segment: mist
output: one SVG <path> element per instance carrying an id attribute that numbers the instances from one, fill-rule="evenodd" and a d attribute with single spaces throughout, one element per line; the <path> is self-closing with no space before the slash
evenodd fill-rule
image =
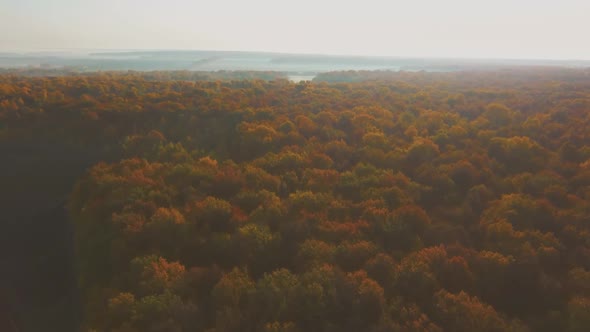
<path id="1" fill-rule="evenodd" d="M 590 45 L 583 42 L 583 33 L 590 30 L 590 22 L 586 19 L 590 9 L 590 2 L 577 0 L 553 1 L 498 1 L 485 3 L 462 0 L 444 1 L 425 0 L 414 2 L 368 0 L 361 3 L 345 3 L 333 0 L 319 1 L 304 0 L 290 3 L 262 0 L 244 2 L 231 0 L 213 1 L 174 0 L 163 2 L 128 0 L 83 1 L 59 0 L 49 2 L 38 0 L 3 0 L 0 9 L 5 14 L 0 22 L 0 29 L 11 32 L 0 35 L 0 52 L 14 52 L 64 49 L 71 50 L 87 49 L 158 50 L 224 50 L 293 53 L 420 57 L 539 59 L 590 59 Z"/>

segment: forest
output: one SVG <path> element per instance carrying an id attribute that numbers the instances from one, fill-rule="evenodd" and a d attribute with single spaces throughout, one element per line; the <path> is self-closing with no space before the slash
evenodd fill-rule
<path id="1" fill-rule="evenodd" d="M 186 72 L 108 72 L 79 75 L 38 75 L 12 71 L 0 74 L 0 146 L 26 153 L 33 147 L 42 147 L 47 153 L 35 163 L 41 166 L 80 157 L 83 169 L 64 200 L 74 240 L 74 263 L 83 331 L 194 331 L 225 332 L 368 331 L 377 332 L 560 331 L 577 332 L 590 331 L 590 69 L 517 67 L 442 73 L 423 72 L 347 71 L 321 74 L 312 81 L 292 83 L 279 73 L 201 74 Z M 34 181 L 26 176 L 6 180 L 2 194 L 7 200 L 23 181 Z M 54 166 L 52 181 L 76 172 Z M 52 184 L 39 188 L 51 192 Z"/>

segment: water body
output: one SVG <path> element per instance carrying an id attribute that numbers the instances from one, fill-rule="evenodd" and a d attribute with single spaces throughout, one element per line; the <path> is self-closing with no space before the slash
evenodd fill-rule
<path id="1" fill-rule="evenodd" d="M 317 75 L 307 75 L 293 74 L 289 74 L 288 77 L 289 80 L 296 83 L 304 81 L 312 81 L 315 77 Z"/>

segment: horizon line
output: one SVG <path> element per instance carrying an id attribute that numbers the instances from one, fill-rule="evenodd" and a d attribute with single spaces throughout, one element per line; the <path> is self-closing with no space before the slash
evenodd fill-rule
<path id="1" fill-rule="evenodd" d="M 376 54 L 344 53 L 329 52 L 325 53 L 317 52 L 307 52 L 303 51 L 295 52 L 281 51 L 259 50 L 215 49 L 179 48 L 80 48 L 69 47 L 71 48 L 16 48 L 4 50 L 0 49 L 0 54 L 13 53 L 24 55 L 35 53 L 45 53 L 65 51 L 86 51 L 89 56 L 95 53 L 119 53 L 142 52 L 205 52 L 236 53 L 267 54 L 289 56 L 309 56 L 330 57 L 353 58 L 378 58 L 401 59 L 418 59 L 441 60 L 466 60 L 489 61 L 538 61 L 561 62 L 590 62 L 590 59 L 576 58 L 560 58 L 538 57 L 503 57 L 464 56 L 458 55 L 454 56 L 444 55 L 439 56 L 429 55 L 394 55 Z"/>

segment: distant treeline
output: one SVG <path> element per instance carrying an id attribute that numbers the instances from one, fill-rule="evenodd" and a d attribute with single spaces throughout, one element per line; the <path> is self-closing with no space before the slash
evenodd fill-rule
<path id="1" fill-rule="evenodd" d="M 224 70 L 214 71 L 191 71 L 187 70 L 169 71 L 136 71 L 130 70 L 125 72 L 125 76 L 158 81 L 176 80 L 197 81 L 215 81 L 220 80 L 224 81 L 239 80 L 267 80 L 288 79 L 288 75 L 282 72 L 272 71 L 228 71 Z M 100 75 L 111 75 L 120 76 L 122 71 L 86 71 L 81 68 L 74 67 L 54 68 L 35 68 L 27 67 L 25 68 L 0 68 L 0 75 L 15 75 L 23 77 L 44 77 L 67 76 L 77 76 L 90 77 Z"/>
<path id="2" fill-rule="evenodd" d="M 368 71 L 357 71 L 353 70 L 343 71 L 333 71 L 320 73 L 314 78 L 314 82 L 327 82 L 331 83 L 350 82 L 379 81 L 383 82 L 410 81 L 421 84 L 430 84 L 437 82 L 444 84 L 458 84 L 464 86 L 468 84 L 475 86 L 487 85 L 486 81 L 502 80 L 502 87 L 511 87 L 515 84 L 530 83 L 538 84 L 539 82 L 558 81 L 571 83 L 575 82 L 586 82 L 590 74 L 590 68 L 572 68 L 548 66 L 531 66 L 527 67 L 491 65 L 466 64 L 456 67 L 442 66 L 429 66 L 436 72 L 418 71 L 414 70 L 410 67 L 397 71 L 386 70 Z"/>

